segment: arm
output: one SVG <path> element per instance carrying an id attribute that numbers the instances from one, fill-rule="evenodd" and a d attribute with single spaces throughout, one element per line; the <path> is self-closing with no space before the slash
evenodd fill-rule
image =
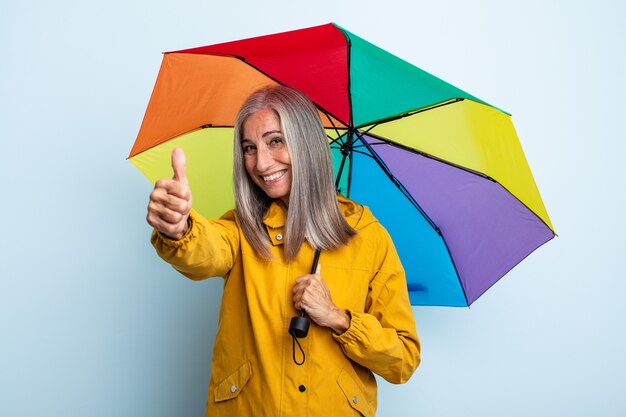
<path id="1" fill-rule="evenodd" d="M 186 174 L 186 159 L 183 150 L 179 148 L 172 151 L 172 168 L 175 176 L 171 180 L 163 179 L 156 182 L 148 206 L 147 222 L 154 227 L 151 240 L 159 256 L 184 275 L 195 280 L 216 276 L 226 276 L 232 267 L 239 248 L 239 235 L 234 212 L 229 212 L 220 221 L 208 220 L 191 209 L 192 203 L 191 192 Z"/>
<path id="2" fill-rule="evenodd" d="M 156 230 L 152 234 L 151 241 L 159 256 L 188 278 L 196 280 L 217 276 L 225 277 L 233 266 L 239 249 L 239 236 L 234 211 L 227 212 L 220 220 L 209 220 L 191 209 L 189 227 L 184 235 L 178 240 L 171 239 Z"/>
<path id="3" fill-rule="evenodd" d="M 420 363 L 420 345 L 415 326 L 414 316 L 410 304 L 404 271 L 394 247 L 385 230 L 379 239 L 381 243 L 376 258 L 379 265 L 371 282 L 365 312 L 350 312 L 351 319 L 348 330 L 339 335 L 334 334 L 335 341 L 339 342 L 344 353 L 349 358 L 393 383 L 403 383 L 407 381 Z"/>

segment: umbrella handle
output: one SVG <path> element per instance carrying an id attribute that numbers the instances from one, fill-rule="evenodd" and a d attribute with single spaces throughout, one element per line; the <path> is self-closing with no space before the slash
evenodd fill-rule
<path id="1" fill-rule="evenodd" d="M 304 310 L 300 310 L 299 316 L 293 317 L 290 323 L 289 333 L 297 338 L 303 338 L 307 336 L 310 325 L 310 319 L 306 318 Z M 320 255 L 320 249 L 317 249 L 315 253 L 314 259 L 312 265 L 310 274 L 314 274 L 316 271 Z"/>

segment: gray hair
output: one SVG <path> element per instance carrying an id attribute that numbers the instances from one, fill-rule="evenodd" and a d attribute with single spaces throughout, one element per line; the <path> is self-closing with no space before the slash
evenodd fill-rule
<path id="1" fill-rule="evenodd" d="M 305 238 L 314 249 L 334 249 L 346 244 L 356 231 L 348 225 L 338 206 L 334 184 L 332 161 L 328 141 L 315 106 L 305 95 L 293 89 L 282 86 L 273 86 L 263 88 L 253 93 L 242 106 L 237 116 L 234 131 L 234 184 L 236 209 L 243 233 L 253 248 L 266 259 L 271 258 L 269 247 L 270 242 L 263 220 L 264 216 L 272 201 L 252 180 L 246 171 L 241 143 L 243 135 L 243 125 L 247 118 L 262 109 L 272 110 L 279 118 L 283 134 L 291 160 L 292 181 L 285 230 L 284 250 L 285 258 L 288 262 L 297 257 Z"/>

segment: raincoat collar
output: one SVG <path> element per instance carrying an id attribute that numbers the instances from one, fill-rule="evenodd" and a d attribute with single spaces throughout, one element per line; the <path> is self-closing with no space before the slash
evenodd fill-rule
<path id="1" fill-rule="evenodd" d="M 275 201 L 273 201 L 264 216 L 263 222 L 267 227 L 275 229 L 284 227 L 286 222 L 286 213 L 282 207 Z"/>

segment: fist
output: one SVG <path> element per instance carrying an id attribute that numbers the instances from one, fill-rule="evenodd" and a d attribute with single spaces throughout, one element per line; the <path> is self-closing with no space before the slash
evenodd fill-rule
<path id="1" fill-rule="evenodd" d="M 293 301 L 295 309 L 305 311 L 314 322 L 320 326 L 331 328 L 336 334 L 341 334 L 349 328 L 350 324 L 350 317 L 346 312 L 341 310 L 333 303 L 329 289 L 321 275 L 320 268 L 318 264 L 315 274 L 304 275 L 297 278 L 293 290 Z"/>
<path id="2" fill-rule="evenodd" d="M 172 239 L 178 240 L 183 237 L 187 230 L 189 214 L 192 203 L 192 199 L 191 192 L 186 175 L 186 160 L 185 155 L 182 149 L 177 148 L 172 151 L 172 157 L 173 179 L 162 179 L 157 181 L 151 194 L 148 206 L 147 222 L 159 232 Z"/>

